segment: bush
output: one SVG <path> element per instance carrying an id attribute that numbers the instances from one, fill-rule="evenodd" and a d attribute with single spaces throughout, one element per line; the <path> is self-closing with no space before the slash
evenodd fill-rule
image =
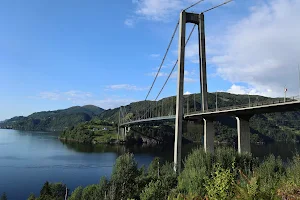
<path id="1" fill-rule="evenodd" d="M 270 199 L 274 199 L 276 196 L 276 191 L 280 184 L 281 179 L 285 176 L 285 169 L 283 165 L 282 160 L 279 158 L 275 158 L 275 156 L 271 155 L 255 170 L 254 174 L 258 179 L 258 185 L 260 186 L 259 189 L 262 194 Z"/>
<path id="2" fill-rule="evenodd" d="M 82 198 L 83 188 L 84 187 L 80 186 L 76 188 L 72 193 L 69 199 L 70 200 L 81 200 Z"/>
<path id="3" fill-rule="evenodd" d="M 1 197 L 1 200 L 7 200 L 7 196 L 5 192 L 4 192 Z"/>
<path id="4" fill-rule="evenodd" d="M 139 170 L 138 170 L 136 161 L 134 159 L 133 154 L 129 154 L 127 153 L 117 158 L 115 166 L 114 165 L 113 170 L 111 178 L 111 183 L 115 188 L 116 186 L 116 198 L 118 199 L 122 199 L 133 198 L 139 195 L 140 194 L 136 194 L 137 185 L 136 181 L 136 177 L 137 179 L 139 175 Z"/>
<path id="5" fill-rule="evenodd" d="M 185 166 L 181 174 L 179 175 L 178 180 L 178 187 L 179 191 L 183 193 L 198 194 L 202 196 L 206 195 L 205 194 L 204 183 L 205 177 L 208 177 L 210 173 L 211 169 L 212 162 L 212 158 L 211 154 L 207 154 L 201 149 L 196 149 L 188 156 L 185 162 Z"/>
<path id="6" fill-rule="evenodd" d="M 160 180 L 156 180 L 158 181 L 152 181 L 147 185 L 143 191 L 140 196 L 141 200 L 151 200 L 166 199 L 168 195 L 169 190 L 168 183 L 164 181 Z"/>
<path id="7" fill-rule="evenodd" d="M 36 198 L 34 194 L 32 193 L 31 193 L 28 198 L 28 200 L 35 200 Z"/>
<path id="8" fill-rule="evenodd" d="M 85 200 L 96 200 L 100 199 L 98 197 L 98 185 L 94 184 L 95 185 L 90 185 L 84 188 L 82 192 L 82 199 Z"/>
<path id="9" fill-rule="evenodd" d="M 234 181 L 234 177 L 232 173 L 229 169 L 225 169 L 221 167 L 220 166 L 219 164 L 215 165 L 215 166 L 210 178 L 205 178 L 205 188 L 208 196 L 210 200 L 218 200 L 223 199 L 221 200 L 231 199 L 234 195 L 233 191 Z"/>

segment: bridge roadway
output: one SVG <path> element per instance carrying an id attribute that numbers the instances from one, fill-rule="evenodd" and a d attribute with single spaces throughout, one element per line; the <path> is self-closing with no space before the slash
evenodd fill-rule
<path id="1" fill-rule="evenodd" d="M 238 145 L 238 153 L 251 153 L 250 144 L 250 128 L 249 121 L 252 116 L 256 114 L 271 113 L 278 112 L 295 111 L 300 110 L 300 100 L 287 99 L 286 102 L 281 101 L 264 102 L 250 106 L 246 105 L 232 107 L 213 109 L 208 110 L 204 112 L 195 112 L 184 115 L 184 121 L 195 121 L 195 123 L 203 123 L 204 141 L 204 147 L 205 151 L 214 152 L 214 141 L 215 131 L 213 123 L 216 117 L 223 116 L 235 116 L 237 123 Z M 138 124 L 153 122 L 158 121 L 166 121 L 175 120 L 176 115 L 169 115 L 171 116 L 166 116 L 135 120 L 126 122 L 120 124 L 121 132 L 126 133 L 129 129 L 131 125 Z"/>
<path id="2" fill-rule="evenodd" d="M 271 113 L 278 112 L 295 111 L 299 109 L 300 109 L 300 101 L 296 101 L 291 100 L 293 101 L 283 102 L 278 102 L 270 104 L 263 102 L 259 104 L 255 104 L 250 107 L 249 108 L 249 104 L 240 106 L 232 107 L 218 108 L 218 110 L 214 109 L 207 110 L 206 112 L 193 112 L 184 115 L 184 120 L 191 121 L 197 120 L 205 118 L 213 118 L 226 115 L 227 116 L 252 116 L 256 114 Z M 120 125 L 121 127 L 128 126 L 135 124 L 140 124 L 149 122 L 160 121 L 168 121 L 175 120 L 176 115 L 170 115 L 168 116 L 156 117 L 136 120 L 125 122 Z"/>

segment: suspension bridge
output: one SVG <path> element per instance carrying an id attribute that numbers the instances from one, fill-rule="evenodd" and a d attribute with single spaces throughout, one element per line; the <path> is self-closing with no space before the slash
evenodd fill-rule
<path id="1" fill-rule="evenodd" d="M 128 117 L 125 106 L 120 108 L 119 117 L 119 134 L 124 135 L 129 130 L 131 126 L 152 122 L 165 121 L 170 121 L 175 123 L 174 164 L 174 171 L 180 171 L 181 165 L 181 152 L 183 125 L 183 121 L 190 121 L 203 124 L 204 142 L 204 151 L 214 153 L 214 142 L 215 132 L 213 122 L 218 116 L 230 116 L 236 119 L 238 139 L 238 153 L 251 153 L 250 144 L 250 130 L 249 121 L 252 116 L 256 114 L 290 111 L 294 111 L 300 109 L 300 102 L 298 97 L 293 97 L 251 102 L 249 96 L 249 103 L 241 105 L 237 105 L 229 107 L 218 107 L 216 102 L 216 108 L 208 108 L 207 78 L 206 67 L 206 55 L 204 14 L 207 12 L 233 1 L 230 0 L 204 11 L 200 13 L 191 13 L 186 10 L 203 1 L 202 0 L 181 11 L 179 20 L 175 28 L 165 54 L 159 67 L 153 82 L 146 96 L 145 101 L 149 103 L 145 108 L 143 112 L 137 112 Z M 200 108 L 196 104 L 194 94 L 194 109 L 190 109 L 190 95 L 184 95 L 184 79 L 185 57 L 185 49 L 196 27 L 198 28 L 199 61 L 200 81 Z M 178 58 L 154 101 L 147 101 L 163 65 L 175 35 L 179 28 Z M 158 99 L 169 80 L 176 66 L 178 67 L 177 80 L 177 93 L 175 98 L 171 96 L 171 103 L 167 104 L 167 110 L 163 104 L 163 98 L 158 106 Z M 193 23 L 193 28 L 186 39 L 186 23 Z M 176 103 L 175 108 L 172 106 Z M 216 101 L 218 99 L 216 95 Z"/>

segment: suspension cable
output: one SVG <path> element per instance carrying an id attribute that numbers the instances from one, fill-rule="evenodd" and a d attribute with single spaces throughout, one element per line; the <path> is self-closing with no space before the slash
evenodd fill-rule
<path id="1" fill-rule="evenodd" d="M 172 43 L 177 30 L 179 25 L 179 21 L 178 21 L 175 28 L 170 41 L 168 45 L 167 49 L 164 56 L 159 68 L 153 82 L 152 83 L 152 84 L 146 96 L 145 101 L 146 101 L 156 81 L 158 76 L 159 76 L 159 73 L 164 63 L 166 57 L 169 51 L 170 47 Z"/>
<path id="2" fill-rule="evenodd" d="M 234 0 L 229 0 L 223 3 L 208 9 L 202 12 L 203 13 L 210 11 L 216 8 L 220 7 L 233 1 Z"/>
<path id="3" fill-rule="evenodd" d="M 156 102 L 161 93 L 167 83 L 173 72 L 178 62 L 178 59 L 177 59 L 169 75 L 168 76 L 168 77 L 164 84 L 159 93 L 155 99 Z M 196 25 L 195 23 L 189 35 L 185 44 L 185 46 L 187 45 L 189 41 L 196 26 Z M 152 106 L 150 105 L 146 112 L 143 116 L 144 117 L 150 110 Z"/>
<path id="4" fill-rule="evenodd" d="M 187 10 L 193 7 L 203 1 L 205 0 L 200 0 L 190 6 L 182 10 Z"/>
<path id="5" fill-rule="evenodd" d="M 167 83 L 173 72 L 178 62 L 178 59 L 177 59 L 170 73 L 161 89 L 156 98 L 155 101 L 158 99 L 162 91 Z M 187 45 L 195 28 L 196 26 L 196 25 L 195 23 L 191 31 L 185 44 L 185 46 Z"/>

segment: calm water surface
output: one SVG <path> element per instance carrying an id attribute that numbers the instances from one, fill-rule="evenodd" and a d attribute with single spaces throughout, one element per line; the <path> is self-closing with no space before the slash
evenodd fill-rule
<path id="1" fill-rule="evenodd" d="M 156 155 L 171 162 L 173 158 L 173 146 L 155 147 L 133 147 L 127 148 L 124 146 L 112 146 L 102 145 L 96 146 L 72 144 L 65 144 L 58 140 L 56 133 L 33 132 L 24 131 L 6 130 L 0 130 L 0 194 L 6 192 L 9 200 L 22 200 L 27 198 L 31 192 L 38 194 L 45 181 L 66 183 L 71 190 L 78 186 L 84 186 L 91 184 L 98 183 L 101 176 L 105 176 L 110 177 L 116 158 L 120 155 L 126 152 L 133 152 L 139 165 L 148 165 Z M 252 154 L 261 158 L 270 153 L 281 156 L 282 158 L 291 157 L 294 151 L 300 152 L 300 148 L 299 144 L 276 143 L 262 146 L 252 145 Z M 199 145 L 185 145 L 183 149 L 183 156 L 187 155 L 192 149 Z"/>

